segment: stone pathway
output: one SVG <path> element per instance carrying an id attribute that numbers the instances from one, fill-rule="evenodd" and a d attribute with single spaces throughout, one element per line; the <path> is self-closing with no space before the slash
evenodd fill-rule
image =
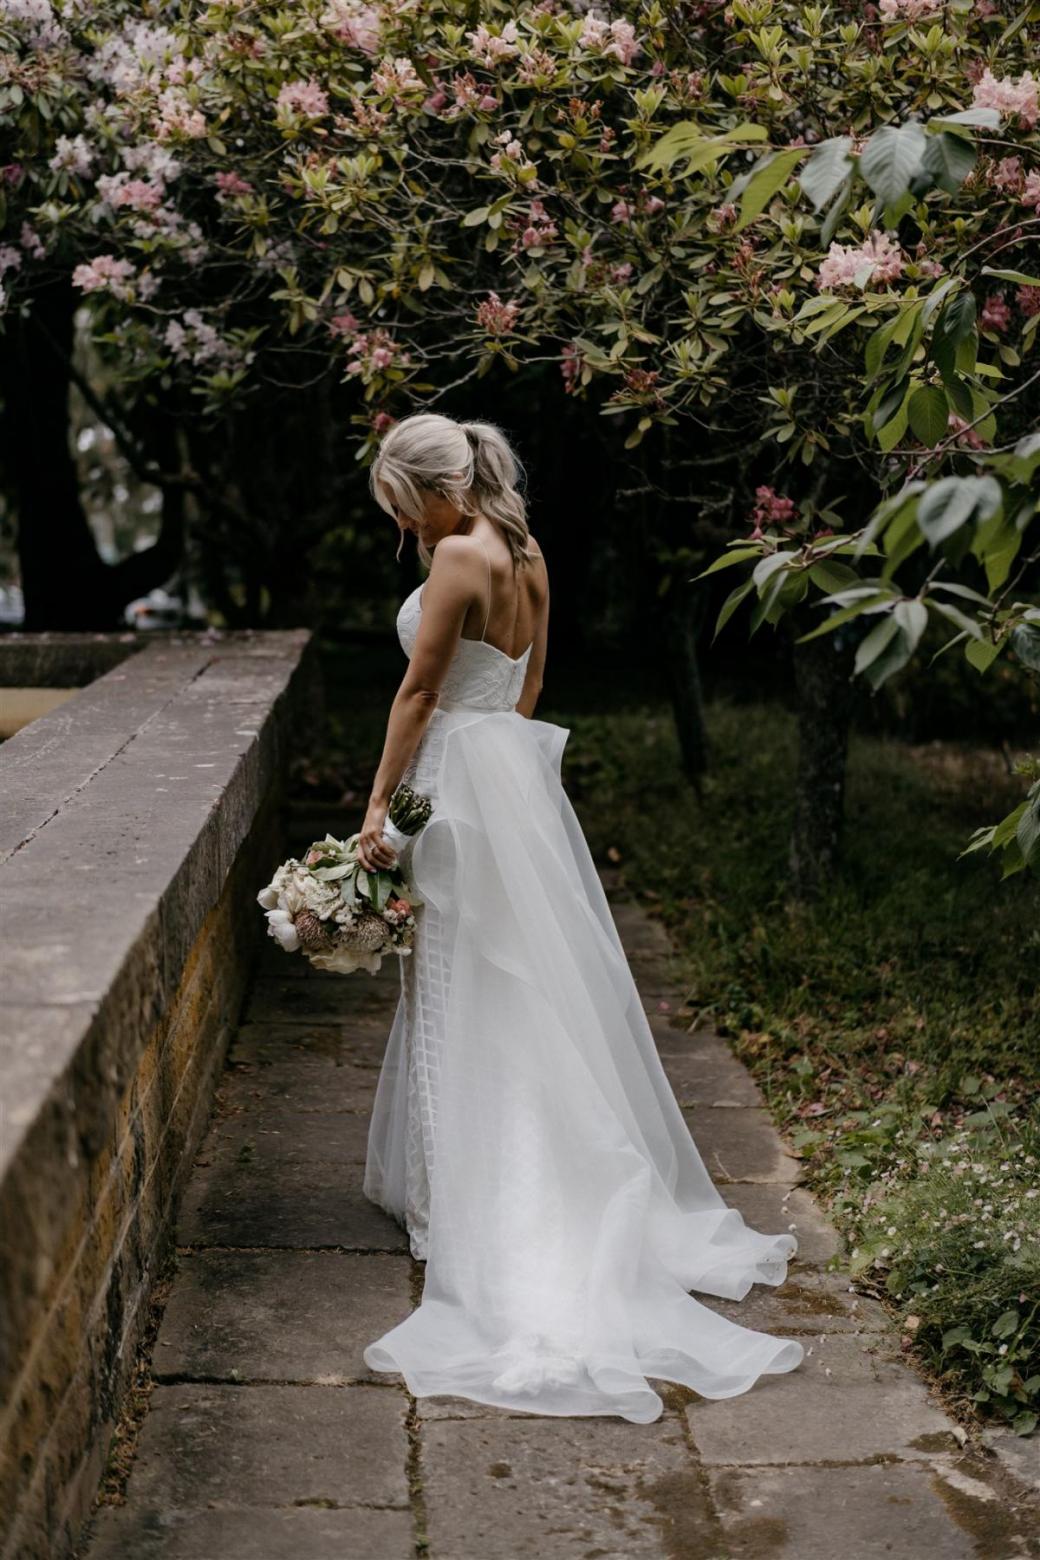
<path id="1" fill-rule="evenodd" d="M 755 1287 L 742 1303 L 697 1298 L 755 1328 L 802 1337 L 809 1353 L 798 1371 L 761 1380 L 741 1398 L 714 1402 L 660 1382 L 667 1412 L 653 1425 L 513 1414 L 445 1398 L 416 1401 L 395 1380 L 364 1368 L 362 1346 L 408 1314 L 421 1292 L 424 1265 L 411 1261 L 403 1231 L 364 1199 L 361 1188 L 369 1109 L 400 982 L 395 960 L 376 977 L 331 978 L 280 952 L 259 926 L 261 961 L 178 1224 L 179 1261 L 153 1354 L 153 1385 L 122 1505 L 99 1507 L 80 1555 L 92 1560 L 544 1560 L 834 1560 L 1040 1556 L 1040 1503 L 985 1449 L 968 1444 L 901 1352 L 881 1306 L 850 1292 L 847 1276 L 824 1269 L 842 1243 L 799 1182 L 800 1163 L 784 1149 L 753 1080 L 717 1035 L 686 1033 L 663 931 L 635 905 L 613 897 L 614 912 L 673 1086 L 713 1177 L 728 1201 L 761 1230 L 796 1229 L 801 1247 L 782 1288 Z M 310 818 L 292 849 L 345 824 Z"/>

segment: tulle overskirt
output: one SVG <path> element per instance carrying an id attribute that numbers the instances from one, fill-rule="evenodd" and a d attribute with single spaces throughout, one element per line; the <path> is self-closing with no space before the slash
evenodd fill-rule
<path id="1" fill-rule="evenodd" d="M 743 1394 L 764 1374 L 790 1371 L 804 1358 L 802 1343 L 737 1325 L 694 1299 L 689 1291 L 738 1300 L 756 1283 L 780 1285 L 798 1245 L 793 1233 L 759 1234 L 725 1203 L 706 1170 L 665 1073 L 598 874 L 560 774 L 568 728 L 508 711 L 438 710 L 440 755 L 432 817 L 400 857 L 425 901 L 433 903 L 449 941 L 450 978 L 439 1067 L 424 1290 L 418 1309 L 363 1351 L 370 1369 L 400 1373 L 414 1396 L 450 1394 L 505 1408 L 557 1415 L 613 1414 L 638 1423 L 659 1418 L 663 1403 L 647 1377 L 679 1382 L 712 1399 Z M 407 1039 L 402 1002 L 394 1019 L 374 1104 L 364 1185 L 365 1195 L 404 1222 Z"/>

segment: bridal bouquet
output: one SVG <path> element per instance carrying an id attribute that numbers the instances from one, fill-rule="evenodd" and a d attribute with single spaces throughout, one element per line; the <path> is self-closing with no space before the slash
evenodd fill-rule
<path id="1" fill-rule="evenodd" d="M 399 866 L 370 873 L 361 865 L 357 857 L 358 833 L 342 841 L 327 833 L 325 839 L 311 844 L 301 861 L 291 857 L 277 869 L 271 881 L 256 897 L 267 916 L 269 932 L 287 952 L 301 950 L 316 968 L 337 973 L 351 973 L 361 968 L 376 974 L 386 953 L 410 954 L 415 930 L 414 906 L 423 902 Z M 398 850 L 423 826 L 431 811 L 431 802 L 402 784 L 393 795 L 383 834 Z"/>

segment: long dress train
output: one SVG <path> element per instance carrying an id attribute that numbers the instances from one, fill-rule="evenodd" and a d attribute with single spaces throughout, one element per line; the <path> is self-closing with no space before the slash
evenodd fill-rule
<path id="1" fill-rule="evenodd" d="M 780 1285 L 798 1245 L 793 1234 L 755 1232 L 715 1189 L 671 1089 L 584 835 L 560 778 L 567 728 L 516 713 L 530 649 L 514 660 L 486 642 L 462 639 L 426 731 L 404 778 L 435 800 L 430 821 L 399 853 L 421 896 L 414 951 L 401 960 L 402 989 L 378 1083 L 368 1142 L 364 1192 L 406 1226 L 413 1254 L 427 1262 L 421 1305 L 363 1351 L 370 1369 L 401 1373 L 414 1396 L 449 1394 L 514 1410 L 561 1415 L 616 1414 L 636 1423 L 659 1418 L 663 1402 L 646 1377 L 679 1382 L 712 1399 L 743 1394 L 764 1374 L 792 1371 L 805 1356 L 802 1343 L 737 1325 L 696 1301 L 688 1291 L 741 1300 L 754 1283 Z M 402 647 L 410 654 L 421 610 L 421 585 L 403 604 L 397 620 Z"/>

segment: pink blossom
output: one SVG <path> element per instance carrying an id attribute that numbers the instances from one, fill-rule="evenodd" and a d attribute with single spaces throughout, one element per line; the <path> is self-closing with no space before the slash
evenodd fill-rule
<path id="1" fill-rule="evenodd" d="M 941 12 L 943 0 L 879 0 L 879 13 L 883 22 L 914 22 L 929 18 Z"/>
<path id="2" fill-rule="evenodd" d="M 1033 76 L 1031 71 L 1027 71 L 1016 80 L 1009 77 L 995 78 L 988 67 L 973 89 L 973 107 L 995 108 L 1002 116 L 1017 115 L 1024 125 L 1031 128 L 1040 117 L 1040 83 Z"/>
<path id="3" fill-rule="evenodd" d="M 627 223 L 631 221 L 633 210 L 632 206 L 627 201 L 620 199 L 611 207 L 611 221 L 615 223 Z"/>
<path id="4" fill-rule="evenodd" d="M 410 59 L 405 56 L 400 56 L 393 59 L 385 58 L 372 73 L 372 85 L 380 95 L 392 97 L 396 101 L 409 92 L 425 88 Z"/>
<path id="5" fill-rule="evenodd" d="M 948 420 L 948 428 L 955 436 L 955 442 L 959 447 L 980 449 L 986 447 L 986 441 L 981 437 L 976 429 L 969 427 L 967 420 L 955 412 L 951 411 Z"/>
<path id="6" fill-rule="evenodd" d="M 97 182 L 98 198 L 112 210 L 124 208 L 139 212 L 154 212 L 162 203 L 165 194 L 161 186 L 151 182 L 132 178 L 126 171 L 113 175 L 102 175 Z"/>
<path id="7" fill-rule="evenodd" d="M 511 19 L 498 35 L 492 34 L 483 23 L 474 31 L 470 31 L 466 35 L 473 53 L 485 67 L 491 68 L 503 60 L 511 58 L 520 53 L 516 21 Z"/>
<path id="8" fill-rule="evenodd" d="M 375 7 L 352 0 L 330 0 L 328 5 L 319 22 L 340 41 L 369 55 L 374 54 L 379 47 L 382 23 L 379 11 Z"/>
<path id="9" fill-rule="evenodd" d="M 590 11 L 586 14 L 579 42 L 581 48 L 600 51 L 605 55 L 611 55 L 627 66 L 643 46 L 636 38 L 633 26 L 630 22 L 620 19 L 610 23 Z"/>
<path id="10" fill-rule="evenodd" d="M 181 88 L 171 87 L 160 93 L 158 100 L 158 114 L 155 124 L 155 134 L 160 141 L 175 137 L 182 137 L 186 139 L 198 139 L 207 133 L 206 121 L 202 112 L 192 105 L 186 93 Z"/>
<path id="11" fill-rule="evenodd" d="M 563 347 L 561 354 L 561 373 L 564 383 L 565 393 L 571 394 L 577 389 L 580 383 L 584 359 L 578 347 L 572 342 Z"/>
<path id="12" fill-rule="evenodd" d="M 20 233 L 20 244 L 32 259 L 40 259 L 45 257 L 46 251 L 45 246 L 36 230 L 27 222 L 22 222 Z"/>
<path id="13" fill-rule="evenodd" d="M 24 173 L 24 168 L 22 164 L 13 161 L 0 167 L 0 179 L 9 186 L 16 187 L 21 183 Z"/>
<path id="14" fill-rule="evenodd" d="M 0 245 L 0 277 L 4 276 L 8 270 L 16 270 L 20 268 L 22 263 L 22 255 L 18 249 L 10 245 Z"/>
<path id="15" fill-rule="evenodd" d="M 348 356 L 353 360 L 347 363 L 347 375 L 360 376 L 364 382 L 368 383 L 372 376 L 396 363 L 407 364 L 411 361 L 410 355 L 395 342 L 386 330 L 380 327 L 370 332 L 356 334 L 348 350 Z"/>
<path id="16" fill-rule="evenodd" d="M 903 267 L 902 250 L 884 233 L 875 230 L 860 246 L 845 246 L 833 241 L 819 269 L 817 284 L 820 291 L 828 291 L 841 286 L 866 287 L 871 281 L 890 282 L 901 274 Z"/>
<path id="17" fill-rule="evenodd" d="M 346 310 L 330 318 L 328 325 L 329 333 L 334 336 L 344 337 L 355 334 L 361 327 L 361 323 L 351 311 Z"/>
<path id="18" fill-rule="evenodd" d="M 74 285 L 84 292 L 108 291 L 114 296 L 125 301 L 131 296 L 130 284 L 136 272 L 132 262 L 108 254 L 99 256 L 87 263 L 80 264 L 74 269 L 72 279 Z"/>
<path id="19" fill-rule="evenodd" d="M 317 82 L 312 78 L 306 81 L 300 79 L 282 84 L 276 100 L 276 110 L 280 116 L 318 119 L 326 114 L 329 106 L 327 95 Z"/>
<path id="20" fill-rule="evenodd" d="M 382 435 L 397 421 L 392 415 L 383 411 L 374 414 L 370 421 L 370 425 L 374 433 L 378 436 Z"/>
<path id="21" fill-rule="evenodd" d="M 55 143 L 55 151 L 49 160 L 48 166 L 52 171 L 69 173 L 77 177 L 86 177 L 91 173 L 95 152 L 82 134 L 72 137 L 60 135 Z"/>
<path id="22" fill-rule="evenodd" d="M 979 314 L 979 324 L 982 329 L 999 333 L 1006 330 L 1011 320 L 1011 310 L 1001 293 L 993 293 L 986 300 Z"/>
<path id="23" fill-rule="evenodd" d="M 243 196 L 253 193 L 253 186 L 233 170 L 218 172 L 215 176 L 215 182 L 220 194 L 228 197 Z"/>
<path id="24" fill-rule="evenodd" d="M 548 215 L 541 199 L 535 199 L 530 204 L 527 223 L 522 229 L 520 242 L 523 248 L 546 247 L 558 238 L 558 228 Z"/>
<path id="25" fill-rule="evenodd" d="M 503 302 L 496 291 L 490 291 L 486 299 L 480 303 L 476 311 L 476 319 L 481 328 L 495 335 L 508 333 L 513 329 L 520 307 L 516 301 Z"/>
<path id="26" fill-rule="evenodd" d="M 645 216 L 653 216 L 665 208 L 665 202 L 661 197 L 654 195 L 645 195 L 641 193 L 639 200 L 639 209 Z"/>
<path id="27" fill-rule="evenodd" d="M 1040 286 L 1020 286 L 1016 291 L 1015 297 L 1019 308 L 1023 315 L 1030 317 L 1040 313 Z"/>
<path id="28" fill-rule="evenodd" d="M 1022 204 L 1040 210 L 1040 172 L 1033 171 L 1029 173 L 1025 180 L 1020 197 Z"/>
<path id="29" fill-rule="evenodd" d="M 751 517 L 754 523 L 753 538 L 758 539 L 762 534 L 764 527 L 771 525 L 782 525 L 792 520 L 796 513 L 796 506 L 793 500 L 785 496 L 778 495 L 772 487 L 767 485 L 761 485 L 756 488 L 756 501 Z"/>
<path id="30" fill-rule="evenodd" d="M 633 270 L 633 265 L 629 262 L 624 262 L 610 267 L 608 273 L 609 280 L 615 284 L 623 284 L 629 280 Z"/>
<path id="31" fill-rule="evenodd" d="M 1002 159 L 994 164 L 990 173 L 990 181 L 993 186 L 1004 191 L 1016 192 L 1021 188 L 1024 178 L 1024 172 L 1020 156 L 1010 156 Z"/>
<path id="32" fill-rule="evenodd" d="M 734 202 L 724 202 L 709 213 L 709 224 L 719 232 L 729 227 L 737 220 L 738 208 Z"/>

